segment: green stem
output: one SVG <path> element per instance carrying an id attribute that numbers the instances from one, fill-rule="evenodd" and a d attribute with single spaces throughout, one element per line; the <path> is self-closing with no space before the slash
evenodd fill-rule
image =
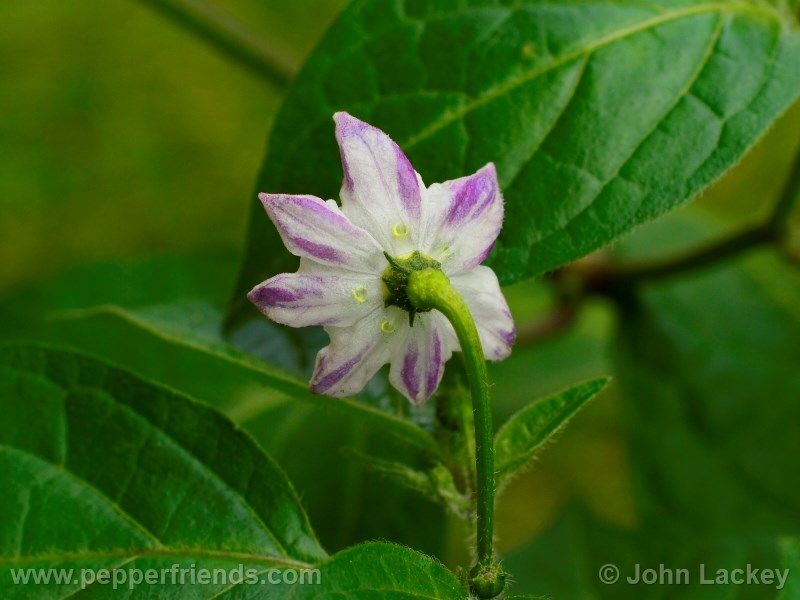
<path id="1" fill-rule="evenodd" d="M 227 14 L 201 0 L 138 0 L 149 5 L 207 42 L 227 56 L 256 73 L 278 87 L 284 87 L 291 82 L 299 67 L 295 59 L 281 50 L 264 42 L 260 37 L 247 29 Z"/>
<path id="2" fill-rule="evenodd" d="M 702 248 L 680 256 L 667 259 L 663 261 L 617 268 L 606 277 L 599 278 L 597 286 L 590 291 L 601 291 L 605 289 L 616 289 L 636 284 L 643 281 L 654 281 L 701 269 L 734 256 L 770 241 L 772 237 L 771 231 L 768 227 L 760 226 L 739 232 L 719 241 L 714 242 Z"/>
<path id="3" fill-rule="evenodd" d="M 444 273 L 434 267 L 411 272 L 408 281 L 407 293 L 410 301 L 419 311 L 435 309 L 441 312 L 453 326 L 460 344 L 472 397 L 475 428 L 476 454 L 477 534 L 478 564 L 472 569 L 495 569 L 500 573 L 493 560 L 493 527 L 495 483 L 494 478 L 494 456 L 492 419 L 489 392 L 488 376 L 483 350 L 475 323 L 470 312 L 463 299 L 453 287 Z M 486 595 L 476 590 L 481 597 L 491 597 L 500 593 L 502 587 L 492 595 Z"/>

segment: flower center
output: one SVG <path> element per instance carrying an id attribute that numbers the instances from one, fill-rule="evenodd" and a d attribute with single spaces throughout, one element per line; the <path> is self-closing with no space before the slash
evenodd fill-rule
<path id="1" fill-rule="evenodd" d="M 427 310 L 420 310 L 414 307 L 408 297 L 407 292 L 409 277 L 413 272 L 431 268 L 441 270 L 441 264 L 432 258 L 416 250 L 408 254 L 398 257 L 393 257 L 384 252 L 389 265 L 382 278 L 384 285 L 384 306 L 397 306 L 409 313 L 409 325 L 413 327 L 414 317 L 419 312 L 427 312 Z"/>

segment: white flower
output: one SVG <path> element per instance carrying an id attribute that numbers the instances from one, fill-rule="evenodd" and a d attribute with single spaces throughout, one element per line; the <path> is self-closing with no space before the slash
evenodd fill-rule
<path id="1" fill-rule="evenodd" d="M 383 132 L 343 112 L 334 115 L 345 177 L 340 193 L 342 206 L 309 195 L 259 194 L 260 199 L 289 251 L 301 258 L 297 273 L 277 275 L 255 287 L 247 297 L 271 320 L 294 327 L 324 325 L 331 343 L 319 352 L 311 382 L 312 392 L 341 397 L 359 392 L 385 363 L 391 363 L 390 382 L 418 407 L 437 389 L 447 361 L 459 347 L 453 327 L 440 312 L 433 311 L 416 314 L 410 327 L 408 313 L 397 306 L 386 306 L 387 290 L 382 278 L 390 267 L 384 253 L 400 259 L 416 251 L 439 262 L 454 288 L 461 294 L 476 323 L 486 358 L 495 361 L 507 357 L 515 337 L 514 323 L 493 270 L 479 264 L 486 258 L 500 231 L 503 218 L 503 203 L 494 165 L 490 163 L 472 175 L 426 187 L 399 147 Z"/>

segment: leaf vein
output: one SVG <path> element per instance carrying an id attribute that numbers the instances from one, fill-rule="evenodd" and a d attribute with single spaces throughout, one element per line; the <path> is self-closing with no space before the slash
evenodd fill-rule
<path id="1" fill-rule="evenodd" d="M 459 110 L 447 113 L 443 118 L 412 136 L 399 145 L 406 149 L 415 146 L 454 121 L 459 120 L 476 108 L 490 102 L 527 82 L 540 76 L 587 53 L 593 52 L 601 48 L 631 36 L 670 22 L 708 13 L 743 12 L 758 12 L 778 18 L 772 11 L 759 10 L 752 6 L 741 2 L 722 2 L 697 5 L 660 14 L 654 17 L 599 38 L 561 56 L 548 64 L 533 69 L 523 75 L 498 86 L 469 103 Z"/>
<path id="2" fill-rule="evenodd" d="M 542 242 L 562 232 L 567 236 L 574 250 L 578 251 L 580 247 L 576 242 L 570 227 L 579 218 L 595 206 L 597 200 L 608 186 L 619 177 L 619 175 L 636 155 L 641 148 L 653 135 L 657 131 L 661 124 L 675 109 L 688 94 L 705 69 L 714 53 L 715 48 L 719 40 L 727 15 L 720 14 L 717 24 L 710 38 L 708 46 L 703 58 L 672 104 L 655 122 L 649 131 L 643 136 L 617 170 L 615 174 L 607 179 L 592 201 L 569 218 L 563 227 L 544 236 L 538 243 Z M 529 260 L 534 247 L 529 248 Z"/>

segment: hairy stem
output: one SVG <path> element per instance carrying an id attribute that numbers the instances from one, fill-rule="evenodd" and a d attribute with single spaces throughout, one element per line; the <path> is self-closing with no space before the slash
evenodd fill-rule
<path id="1" fill-rule="evenodd" d="M 489 394 L 488 375 L 483 350 L 474 320 L 462 298 L 450 283 L 446 275 L 438 269 L 429 268 L 411 273 L 408 282 L 407 294 L 410 301 L 420 311 L 435 309 L 441 312 L 452 324 L 460 344 L 472 397 L 475 428 L 477 513 L 477 546 L 478 562 L 476 567 L 493 567 L 493 527 L 495 483 L 494 478 L 494 456 L 492 418 Z M 493 597 L 484 595 L 478 590 L 480 597 Z"/>
<path id="2" fill-rule="evenodd" d="M 299 68 L 297 61 L 280 49 L 266 43 L 258 36 L 226 14 L 202 0 L 138 0 L 152 7 L 204 40 L 225 55 L 254 72 L 277 87 L 285 87 L 293 78 Z"/>

